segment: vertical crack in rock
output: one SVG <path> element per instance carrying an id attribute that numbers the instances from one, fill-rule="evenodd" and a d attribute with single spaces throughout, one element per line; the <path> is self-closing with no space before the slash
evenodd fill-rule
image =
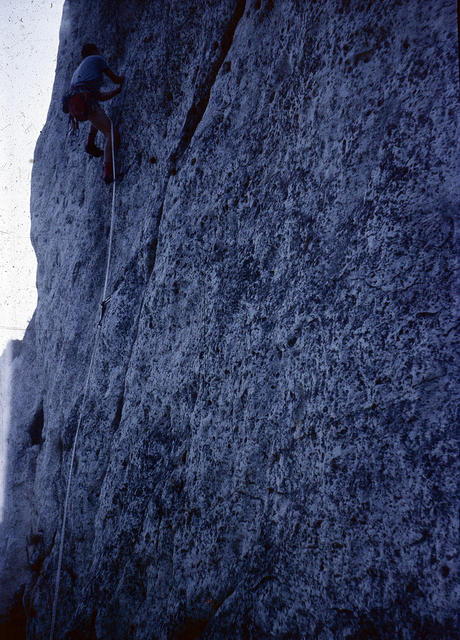
<path id="1" fill-rule="evenodd" d="M 219 72 L 232 44 L 235 32 L 239 22 L 244 14 L 246 4 L 245 0 L 238 0 L 236 7 L 223 36 L 219 55 L 212 65 L 204 82 L 202 87 L 202 91 L 198 91 L 195 95 L 191 106 L 187 114 L 179 142 L 175 151 L 171 154 L 170 159 L 171 167 L 170 171 L 174 171 L 180 158 L 182 157 L 189 145 L 197 128 L 203 117 L 210 99 L 210 94 Z"/>
<path id="2" fill-rule="evenodd" d="M 42 434 L 43 429 L 44 425 L 44 419 L 43 404 L 41 404 L 34 415 L 33 419 L 28 429 L 28 431 L 31 441 L 31 445 L 41 445 L 43 441 Z"/>
<path id="3" fill-rule="evenodd" d="M 212 88 L 233 42 L 235 31 L 245 12 L 246 0 L 238 0 L 234 11 L 222 38 L 220 53 L 212 65 L 202 86 L 204 92 L 198 91 L 194 96 L 192 105 L 188 111 L 179 142 L 175 150 L 169 157 L 167 164 L 168 169 L 161 202 L 157 216 L 157 221 L 152 239 L 147 242 L 146 249 L 150 252 L 146 259 L 146 266 L 147 272 L 146 285 L 155 266 L 159 229 L 163 214 L 165 200 L 170 179 L 176 172 L 178 160 L 182 157 L 189 145 L 197 128 L 203 117 L 208 105 Z M 143 304 L 142 300 L 141 309 Z"/>
<path id="4" fill-rule="evenodd" d="M 145 282 L 143 285 L 143 291 L 134 322 L 135 330 L 127 358 L 126 365 L 123 376 L 123 388 L 120 396 L 117 402 L 117 407 L 112 424 L 113 432 L 117 430 L 120 424 L 122 417 L 125 395 L 126 397 L 126 380 L 132 358 L 135 345 L 139 334 L 140 320 L 150 279 L 156 260 L 156 253 L 159 227 L 162 215 L 167 186 L 169 182 L 169 177 L 168 177 L 157 217 L 153 239 L 149 240 L 146 245 L 137 252 L 131 263 L 127 267 L 125 271 L 132 267 L 134 262 L 138 260 L 143 253 L 148 253 L 145 259 L 146 269 Z M 114 284 L 114 292 L 119 287 L 123 279 L 122 277 Z"/>
<path id="5" fill-rule="evenodd" d="M 134 334 L 129 353 L 123 379 L 123 389 L 117 403 L 117 408 L 113 423 L 113 432 L 117 429 L 120 424 L 122 416 L 125 397 L 126 395 L 126 379 L 130 366 L 135 345 L 138 337 L 141 314 L 144 306 L 148 280 L 147 280 L 139 307 L 135 322 L 136 329 Z"/>
<path id="6" fill-rule="evenodd" d="M 163 195 L 157 216 L 155 231 L 151 240 L 147 242 L 146 249 L 148 253 L 146 260 L 146 266 L 147 270 L 146 283 L 136 320 L 136 329 L 125 373 L 123 397 L 126 391 L 126 379 L 139 331 L 139 325 L 149 281 L 155 266 L 158 242 L 158 236 L 164 209 L 164 205 L 170 179 L 176 173 L 177 163 L 189 146 L 195 132 L 204 115 L 209 102 L 211 90 L 233 42 L 235 31 L 245 12 L 246 0 L 238 0 L 234 11 L 223 35 L 220 52 L 217 58 L 211 66 L 203 85 L 203 91 L 198 91 L 194 96 L 193 103 L 187 114 L 179 142 L 174 152 L 170 155 L 168 163 L 168 171 L 163 191 Z M 121 412 L 118 420 L 117 427 L 121 419 Z"/>
<path id="7" fill-rule="evenodd" d="M 146 284 L 148 284 L 150 277 L 155 266 L 159 231 L 164 209 L 164 204 L 171 174 L 168 174 L 164 187 L 160 206 L 157 215 L 155 229 L 152 238 L 147 243 L 146 247 L 147 255 L 145 261 L 147 273 Z"/>
<path id="8" fill-rule="evenodd" d="M 123 392 L 120 396 L 117 402 L 117 406 L 116 411 L 112 425 L 113 425 L 113 429 L 112 432 L 116 431 L 120 423 L 122 415 L 124 403 L 124 389 L 123 388 Z M 131 357 L 131 352 L 130 355 Z"/>

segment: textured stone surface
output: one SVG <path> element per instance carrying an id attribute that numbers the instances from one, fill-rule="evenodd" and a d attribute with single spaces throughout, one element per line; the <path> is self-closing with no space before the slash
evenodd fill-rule
<path id="1" fill-rule="evenodd" d="M 110 193 L 101 180 L 101 165 L 83 155 L 83 140 L 69 138 L 58 102 L 78 61 L 80 42 L 97 40 L 115 70 L 128 75 L 124 93 L 107 108 L 119 123 L 123 143 L 119 160 L 128 172 L 118 189 L 111 291 L 79 439 L 64 557 L 56 637 L 138 638 L 455 638 L 455 570 L 458 536 L 454 429 L 456 417 L 455 219 L 459 206 L 456 7 L 453 0 L 430 2 L 312 2 L 259 0 L 207 2 L 93 2 L 90 9 L 68 0 L 65 8 L 53 102 L 36 150 L 31 201 L 34 245 L 38 256 L 38 309 L 14 363 L 8 506 L 4 525 L 3 564 L 11 570 L 2 594 L 4 609 L 21 584 L 29 638 L 44 638 L 49 627 L 67 471 L 102 292 L 110 215 Z"/>

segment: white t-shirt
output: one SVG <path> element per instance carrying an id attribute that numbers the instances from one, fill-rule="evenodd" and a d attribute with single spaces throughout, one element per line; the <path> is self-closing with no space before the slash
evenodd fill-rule
<path id="1" fill-rule="evenodd" d="M 94 91 L 99 91 L 103 81 L 103 71 L 109 68 L 105 59 L 100 55 L 90 55 L 83 59 L 83 60 L 74 73 L 71 82 L 71 86 L 76 86 L 83 85 Z"/>

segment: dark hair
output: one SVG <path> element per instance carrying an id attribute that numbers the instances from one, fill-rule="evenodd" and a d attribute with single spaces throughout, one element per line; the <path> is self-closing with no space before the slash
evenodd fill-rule
<path id="1" fill-rule="evenodd" d="M 96 55 L 99 53 L 97 45 L 96 45 L 92 43 L 85 43 L 82 48 L 81 54 L 82 58 L 86 58 L 88 56 L 92 55 Z"/>

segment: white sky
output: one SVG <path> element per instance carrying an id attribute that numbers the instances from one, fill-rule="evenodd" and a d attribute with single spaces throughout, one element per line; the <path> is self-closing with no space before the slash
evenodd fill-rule
<path id="1" fill-rule="evenodd" d="M 35 274 L 36 270 L 35 256 L 29 239 L 30 229 L 30 177 L 35 143 L 46 119 L 55 72 L 59 30 L 62 13 L 63 0 L 0 0 L 0 49 L 2 53 L 0 65 L 0 301 L 0 355 L 9 339 L 21 338 L 36 306 Z"/>

